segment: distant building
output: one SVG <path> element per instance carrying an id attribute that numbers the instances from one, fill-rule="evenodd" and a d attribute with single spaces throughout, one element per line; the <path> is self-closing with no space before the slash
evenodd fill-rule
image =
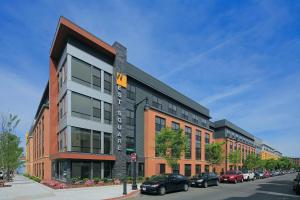
<path id="1" fill-rule="evenodd" d="M 294 158 L 290 157 L 289 159 L 293 161 L 292 162 L 296 165 L 300 166 L 300 158 L 298 157 L 299 158 L 292 157 Z"/>
<path id="2" fill-rule="evenodd" d="M 272 147 L 269 145 L 265 143 L 262 144 L 262 149 L 260 154 L 262 159 L 263 160 L 274 159 L 276 160 L 282 157 L 282 153 L 276 150 Z"/>

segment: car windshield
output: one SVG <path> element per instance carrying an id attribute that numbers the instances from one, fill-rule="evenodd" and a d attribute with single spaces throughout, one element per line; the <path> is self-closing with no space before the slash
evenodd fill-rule
<path id="1" fill-rule="evenodd" d="M 160 175 L 158 176 L 153 176 L 148 180 L 153 181 L 163 181 L 168 177 L 165 175 Z"/>
<path id="2" fill-rule="evenodd" d="M 242 170 L 243 173 L 248 173 L 248 170 Z"/>
<path id="3" fill-rule="evenodd" d="M 201 178 L 209 176 L 208 175 L 208 173 L 200 173 L 202 174 L 198 174 L 198 178 Z"/>

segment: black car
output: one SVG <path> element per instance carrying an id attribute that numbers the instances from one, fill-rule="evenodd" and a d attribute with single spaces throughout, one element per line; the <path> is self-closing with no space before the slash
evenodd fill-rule
<path id="1" fill-rule="evenodd" d="M 300 194 L 300 172 L 294 180 L 293 186 L 293 190 L 298 194 Z"/>
<path id="2" fill-rule="evenodd" d="M 150 179 L 143 182 L 141 186 L 140 185 L 140 190 L 142 194 L 146 193 L 150 193 L 163 195 L 168 192 L 179 191 L 188 191 L 189 187 L 189 182 L 188 178 L 182 175 L 178 174 L 163 174 L 165 175 L 152 176 Z"/>
<path id="3" fill-rule="evenodd" d="M 195 176 L 190 180 L 190 184 L 191 186 L 202 187 L 207 188 L 205 187 L 212 186 L 218 186 L 219 184 L 219 178 L 215 173 L 211 172 L 212 173 L 205 173 L 199 174 Z"/>

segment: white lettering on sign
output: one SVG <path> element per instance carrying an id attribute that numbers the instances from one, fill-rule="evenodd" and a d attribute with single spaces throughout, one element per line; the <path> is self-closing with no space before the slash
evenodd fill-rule
<path id="1" fill-rule="evenodd" d="M 119 84 L 117 87 L 117 94 L 118 100 L 117 98 L 118 103 L 117 118 L 117 150 L 120 151 L 122 150 L 122 120 L 121 103 L 122 102 L 121 97 L 122 99 L 122 88 Z"/>

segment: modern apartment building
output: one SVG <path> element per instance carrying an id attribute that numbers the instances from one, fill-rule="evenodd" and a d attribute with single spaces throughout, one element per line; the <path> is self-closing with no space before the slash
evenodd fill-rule
<path id="1" fill-rule="evenodd" d="M 237 164 L 238 169 L 241 169 L 243 165 L 243 160 L 245 160 L 248 154 L 255 153 L 256 149 L 254 143 L 254 136 L 226 119 L 222 119 L 224 120 L 215 121 L 212 125 L 214 129 L 215 133 L 214 132 L 215 140 L 215 141 L 220 142 L 224 142 L 224 147 L 223 151 L 225 152 L 225 158 L 222 164 L 216 167 L 216 171 L 220 173 L 236 168 L 234 166 L 232 162 L 231 164 L 228 158 L 230 153 L 234 151 L 240 151 L 241 155 L 241 162 Z"/>
<path id="2" fill-rule="evenodd" d="M 33 149 L 28 155 L 33 154 L 33 175 L 46 178 L 50 177 L 63 181 L 69 181 L 72 177 L 91 178 L 96 177 L 105 178 L 119 178 L 132 174 L 130 155 L 135 149 L 134 127 L 136 131 L 137 172 L 139 176 L 149 176 L 160 173 L 171 172 L 165 161 L 157 156 L 155 152 L 155 135 L 162 127 L 170 127 L 174 129 L 182 129 L 188 138 L 190 151 L 182 157 L 178 167 L 180 173 L 190 176 L 210 169 L 205 158 L 205 144 L 213 142 L 213 131 L 209 126 L 210 115 L 209 110 L 136 67 L 127 61 L 127 49 L 116 41 L 112 46 L 108 44 L 61 16 L 55 35 L 50 52 L 50 68 L 49 81 L 38 110 L 33 128 L 30 132 L 27 144 L 28 150 L 33 143 Z M 44 102 L 44 96 L 49 97 Z M 45 131 L 40 135 L 41 130 Z"/>

